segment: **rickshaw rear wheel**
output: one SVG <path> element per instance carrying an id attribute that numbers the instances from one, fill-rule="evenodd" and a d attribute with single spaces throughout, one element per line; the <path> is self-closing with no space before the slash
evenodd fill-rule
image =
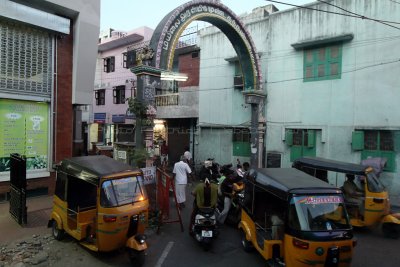
<path id="1" fill-rule="evenodd" d="M 242 231 L 241 229 L 241 241 L 244 251 L 249 252 L 251 252 L 253 250 L 253 246 L 251 242 L 246 239 L 246 234 L 243 229 Z"/>
<path id="2" fill-rule="evenodd" d="M 133 249 L 129 249 L 128 254 L 129 252 L 129 258 L 133 266 L 142 266 L 144 264 L 145 258 L 145 250 L 139 251 Z"/>
<path id="3" fill-rule="evenodd" d="M 400 236 L 400 225 L 392 223 L 384 223 L 382 226 L 382 231 L 385 237 L 394 239 L 398 239 Z"/>
<path id="4" fill-rule="evenodd" d="M 57 221 L 53 220 L 52 228 L 52 232 L 53 236 L 56 240 L 62 240 L 64 236 L 64 230 L 58 228 L 58 226 Z"/>

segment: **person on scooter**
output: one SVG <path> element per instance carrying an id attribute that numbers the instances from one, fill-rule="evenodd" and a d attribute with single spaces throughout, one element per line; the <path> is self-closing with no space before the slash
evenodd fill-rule
<path id="1" fill-rule="evenodd" d="M 205 183 L 199 183 L 194 189 L 191 193 L 195 198 L 194 200 L 192 213 L 191 216 L 189 228 L 189 232 L 191 235 L 192 231 L 192 226 L 199 208 L 215 208 L 216 204 L 217 204 L 218 192 L 218 186 L 215 184 L 210 182 L 208 178 L 206 178 L 204 182 Z"/>
<path id="2" fill-rule="evenodd" d="M 223 209 L 219 215 L 218 220 L 218 222 L 222 225 L 225 221 L 232 203 L 232 199 L 234 192 L 234 184 L 243 180 L 243 176 L 244 172 L 240 169 L 236 169 L 238 170 L 235 172 L 233 171 L 226 174 L 227 178 L 222 182 L 221 187 L 221 193 L 224 198 L 224 205 Z"/>

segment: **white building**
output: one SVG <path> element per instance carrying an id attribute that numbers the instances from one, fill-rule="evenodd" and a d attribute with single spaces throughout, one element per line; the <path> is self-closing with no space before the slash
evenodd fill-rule
<path id="1" fill-rule="evenodd" d="M 263 8 L 255 9 L 253 13 L 243 17 L 260 55 L 266 92 L 265 114 L 267 126 L 265 152 L 265 163 L 268 167 L 275 166 L 289 167 L 294 159 L 306 155 L 311 155 L 357 163 L 370 156 L 384 157 L 388 160 L 383 179 L 393 193 L 400 188 L 398 174 L 400 170 L 400 122 L 398 102 L 400 95 L 398 74 L 400 74 L 399 25 L 389 22 L 400 22 L 400 5 L 392 1 L 365 0 L 355 1 L 333 0 L 328 3 L 315 2 L 304 6 L 322 11 L 298 8 L 271 13 Z M 250 113 L 246 107 L 240 90 L 234 89 L 235 53 L 226 37 L 213 27 L 202 31 L 200 45 L 202 54 L 200 66 L 200 98 L 199 117 L 200 133 L 199 144 L 205 148 L 197 149 L 200 154 L 197 158 L 215 157 L 223 163 L 236 160 L 232 127 L 247 126 L 250 120 Z M 365 19 L 355 17 L 335 6 L 366 17 Z M 387 21 L 382 23 L 367 18 Z M 217 150 L 219 154 L 209 155 Z"/>

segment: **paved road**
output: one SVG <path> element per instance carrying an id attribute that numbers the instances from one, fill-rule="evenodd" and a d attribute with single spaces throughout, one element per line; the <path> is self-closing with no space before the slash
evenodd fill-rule
<path id="1" fill-rule="evenodd" d="M 219 237 L 215 242 L 211 251 L 205 252 L 187 232 L 187 227 L 191 210 L 189 203 L 183 213 L 185 232 L 181 233 L 179 224 L 169 224 L 163 226 L 159 235 L 150 232 L 148 242 L 149 247 L 144 267 L 176 267 L 185 266 L 198 267 L 202 266 L 217 267 L 228 267 L 245 266 L 252 267 L 265 266 L 265 261 L 257 252 L 247 253 L 242 249 L 238 230 L 228 226 L 224 226 Z M 395 267 L 400 266 L 400 240 L 385 239 L 378 229 L 371 230 L 365 229 L 354 231 L 358 241 L 353 260 L 352 267 Z M 53 241 L 50 247 L 46 248 L 52 258 L 51 266 L 100 266 L 119 266 L 126 267 L 131 266 L 127 254 L 122 251 L 110 253 L 94 253 L 85 249 L 69 236 L 62 241 Z M 0 237 L 0 247 L 9 241 L 6 237 L 13 233 L 12 228 L 15 224 L 6 213 L 7 208 L 3 205 L 0 210 L 5 212 L 0 214 L 1 228 L 6 231 Z M 35 225 L 25 228 L 16 227 L 13 240 L 22 238 L 22 236 L 31 237 L 33 233 L 39 234 L 51 232 L 45 227 L 46 219 L 39 228 Z M 188 202 L 192 201 L 191 197 Z"/>

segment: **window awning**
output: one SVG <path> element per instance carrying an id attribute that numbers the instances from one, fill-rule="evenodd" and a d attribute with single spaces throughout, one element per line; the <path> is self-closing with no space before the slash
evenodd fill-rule
<path id="1" fill-rule="evenodd" d="M 335 36 L 331 37 L 317 38 L 318 39 L 307 40 L 292 44 L 291 45 L 294 49 L 298 50 L 306 48 L 314 47 L 315 46 L 327 44 L 331 43 L 349 41 L 353 39 L 355 35 L 351 34 L 345 34 L 343 35 Z"/>

